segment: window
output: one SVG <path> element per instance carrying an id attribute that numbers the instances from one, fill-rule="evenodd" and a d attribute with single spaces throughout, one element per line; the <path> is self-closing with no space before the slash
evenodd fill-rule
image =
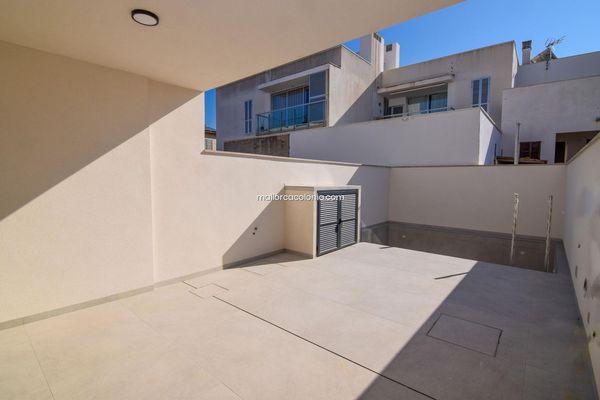
<path id="1" fill-rule="evenodd" d="M 540 159 L 541 147 L 541 141 L 537 141 L 533 142 L 520 142 L 520 152 L 519 157 L 521 158 Z"/>
<path id="2" fill-rule="evenodd" d="M 309 111 L 308 109 L 309 122 L 316 122 L 325 121 L 326 113 L 327 82 L 327 72 L 324 71 L 309 75 Z"/>
<path id="3" fill-rule="evenodd" d="M 390 115 L 399 115 L 403 114 L 403 106 L 401 105 L 397 106 L 391 106 L 390 109 Z"/>
<path id="4" fill-rule="evenodd" d="M 480 78 L 482 79 L 472 80 L 472 103 L 473 107 L 481 106 L 484 110 L 489 111 L 489 107 L 488 103 L 490 87 L 490 78 Z"/>
<path id="5" fill-rule="evenodd" d="M 244 110 L 245 118 L 244 116 L 245 126 L 245 133 L 251 133 L 252 131 L 252 100 L 246 100 L 244 104 Z"/>
<path id="6" fill-rule="evenodd" d="M 408 111 L 409 115 L 418 114 L 424 114 L 443 111 L 447 111 L 447 93 L 445 92 L 428 95 L 408 98 Z"/>

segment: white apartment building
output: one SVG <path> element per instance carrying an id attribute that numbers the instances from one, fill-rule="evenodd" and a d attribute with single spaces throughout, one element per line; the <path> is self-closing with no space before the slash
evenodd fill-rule
<path id="1" fill-rule="evenodd" d="M 523 64 L 518 67 L 515 86 L 502 92 L 502 107 L 504 114 L 501 120 L 501 129 L 503 133 L 503 147 L 510 156 L 515 142 L 515 136 L 519 130 L 520 156 L 545 160 L 550 163 L 564 163 L 571 158 L 593 138 L 600 129 L 600 51 L 568 57 L 543 59 L 537 62 L 531 62 L 529 56 L 531 42 L 523 42 Z"/>
<path id="2" fill-rule="evenodd" d="M 378 34 L 362 38 L 359 54 L 340 46 L 284 66 L 217 89 L 217 121 L 220 133 L 219 149 L 294 157 L 387 165 L 451 165 L 493 164 L 499 160 L 510 163 L 514 153 L 517 122 L 520 130 L 518 150 L 522 162 L 564 162 L 590 140 L 598 129 L 597 119 L 600 115 L 600 52 L 560 59 L 553 54 L 546 63 L 546 51 L 531 59 L 531 41 L 524 42 L 524 63 L 519 65 L 515 42 L 506 42 L 406 66 L 399 67 L 400 47 L 397 43 L 387 44 Z M 322 99 L 309 95 L 309 77 L 316 71 L 324 71 L 325 93 Z M 257 103 L 261 110 L 255 113 Z M 337 63 L 335 57 L 344 59 Z"/>
<path id="3" fill-rule="evenodd" d="M 360 50 L 357 54 L 345 46 L 340 45 L 293 62 L 220 87 L 216 90 L 218 127 L 219 131 L 218 148 L 223 150 L 224 142 L 254 136 L 306 128 L 335 126 L 342 124 L 369 120 L 373 118 L 374 82 L 384 67 L 383 45 L 381 36 L 373 34 L 361 38 Z"/>

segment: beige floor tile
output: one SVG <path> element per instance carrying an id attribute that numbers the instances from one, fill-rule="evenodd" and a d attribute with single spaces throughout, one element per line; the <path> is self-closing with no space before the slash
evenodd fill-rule
<path id="1" fill-rule="evenodd" d="M 212 374 L 245 399 L 357 399 L 378 377 L 371 372 L 247 314 L 239 310 L 236 318 L 215 325 L 213 335 L 205 340 L 197 342 L 187 349 L 198 357 Z M 398 387 L 397 395 L 406 392 L 406 388 Z"/>
<path id="2" fill-rule="evenodd" d="M 52 395 L 40 368 L 35 354 L 23 326 L 12 328 L 0 331 L 0 399 L 7 400 L 39 400 L 52 399 Z"/>

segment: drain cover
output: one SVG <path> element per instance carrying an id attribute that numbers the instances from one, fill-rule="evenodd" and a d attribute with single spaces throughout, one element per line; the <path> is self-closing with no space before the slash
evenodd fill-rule
<path id="1" fill-rule="evenodd" d="M 192 293 L 199 297 L 204 298 L 212 297 L 213 296 L 221 293 L 226 291 L 228 290 L 224 288 L 215 284 L 207 284 L 207 285 L 194 289 L 190 290 L 190 293 Z"/>
<path id="2" fill-rule="evenodd" d="M 442 314 L 437 320 L 427 334 L 428 336 L 462 347 L 474 351 L 492 356 L 496 355 L 497 349 L 502 331 L 500 329 L 464 319 Z"/>

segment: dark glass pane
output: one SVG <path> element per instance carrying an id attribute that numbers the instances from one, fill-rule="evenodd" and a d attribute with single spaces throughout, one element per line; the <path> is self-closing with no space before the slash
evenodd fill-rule
<path id="1" fill-rule="evenodd" d="M 308 105 L 309 118 L 309 122 L 321 122 L 325 120 L 325 103 L 324 101 L 320 101 L 318 102 L 312 103 Z"/>
<path id="2" fill-rule="evenodd" d="M 287 93 L 286 92 L 272 95 L 271 101 L 272 105 L 272 110 L 276 110 L 281 109 L 286 107 L 286 105 Z"/>
<path id="3" fill-rule="evenodd" d="M 434 112 L 441 111 L 445 111 L 445 110 L 447 106 L 447 93 L 438 93 L 430 96 L 430 109 Z"/>
<path id="4" fill-rule="evenodd" d="M 408 98 L 408 108 L 409 114 L 427 113 L 429 106 L 429 96 L 420 96 L 418 97 Z"/>
<path id="5" fill-rule="evenodd" d="M 312 74 L 309 77 L 309 97 L 311 100 L 320 99 L 324 98 L 326 94 L 326 70 L 318 73 Z"/>
<path id="6" fill-rule="evenodd" d="M 481 91 L 481 103 L 483 104 L 488 103 L 489 82 L 489 80 L 490 79 L 486 78 L 482 80 Z"/>
<path id="7" fill-rule="evenodd" d="M 476 80 L 472 81 L 472 105 L 478 105 L 479 103 L 479 90 L 480 82 L 479 80 Z"/>

